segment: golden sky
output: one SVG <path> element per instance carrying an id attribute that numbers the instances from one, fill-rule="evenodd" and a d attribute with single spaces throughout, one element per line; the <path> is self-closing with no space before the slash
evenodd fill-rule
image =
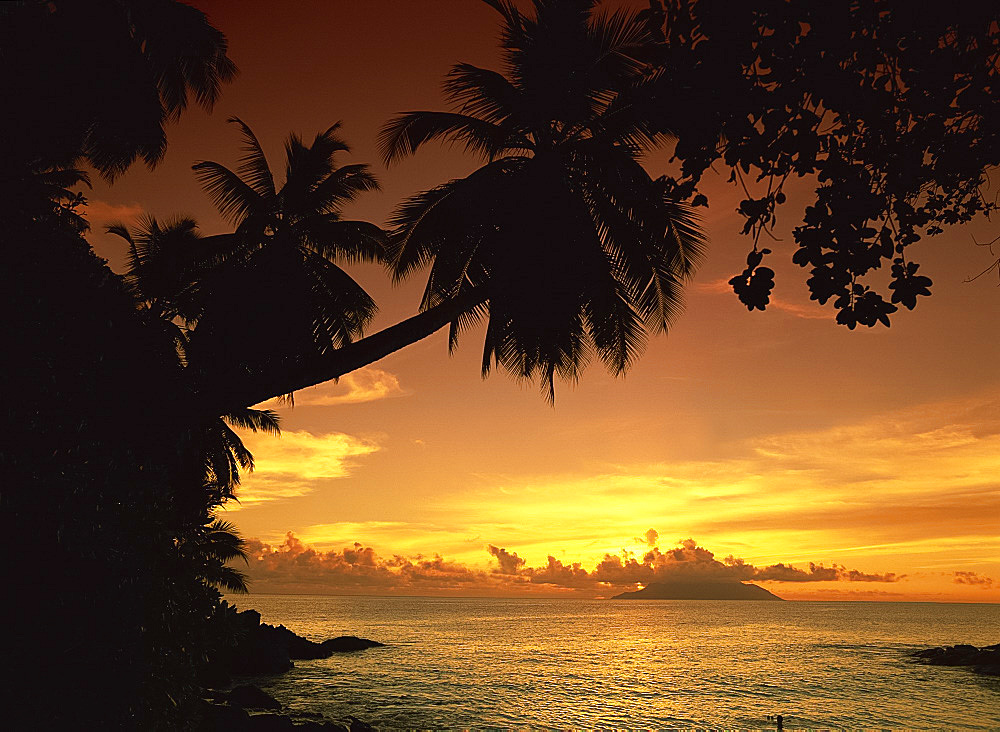
<path id="1" fill-rule="evenodd" d="M 780 210 L 772 261 L 778 284 L 768 312 L 749 314 L 724 283 L 742 269 L 749 241 L 739 235 L 738 194 L 720 178 L 709 186 L 711 205 L 702 221 L 711 237 L 710 254 L 687 294 L 687 310 L 667 337 L 653 338 L 643 358 L 624 379 L 611 378 L 595 364 L 577 385 L 559 384 L 554 409 L 531 387 L 498 375 L 480 380 L 481 339 L 472 331 L 452 358 L 443 332 L 339 381 L 296 394 L 296 408 L 282 408 L 282 437 L 245 436 L 258 462 L 229 515 L 252 541 L 257 591 L 362 592 L 417 594 L 613 594 L 622 583 L 692 571 L 761 581 L 782 598 L 1000 601 L 1000 381 L 997 332 L 1000 298 L 996 277 L 964 282 L 990 264 L 990 253 L 973 242 L 992 238 L 987 221 L 915 245 L 912 255 L 936 284 L 914 312 L 897 312 L 890 329 L 848 331 L 834 323 L 834 312 L 808 300 L 805 271 L 791 265 L 792 230 L 803 207 L 803 188 Z M 361 2 L 342 0 L 281 4 L 254 2 L 196 2 L 227 35 L 241 74 L 211 116 L 193 109 L 171 130 L 167 159 L 153 172 L 136 167 L 112 187 L 96 183 L 89 207 L 95 247 L 120 270 L 124 249 L 101 231 L 103 224 L 148 212 L 157 216 L 194 215 L 208 234 L 226 230 L 189 170 L 194 161 L 208 159 L 234 166 L 239 154 L 239 133 L 224 120 L 236 114 L 252 127 L 280 171 L 283 139 L 291 130 L 309 136 L 338 120 L 354 151 L 343 162 L 370 162 L 383 183 L 384 192 L 363 197 L 347 214 L 381 224 L 402 197 L 473 170 L 477 161 L 448 148 L 431 146 L 387 172 L 379 163 L 374 142 L 379 126 L 397 111 L 445 108 L 438 85 L 451 64 L 461 61 L 496 67 L 494 12 L 487 5 L 461 0 Z M 414 314 L 422 287 L 419 278 L 395 288 L 376 266 L 353 270 L 381 305 L 377 328 Z M 652 174 L 664 170 L 667 152 L 646 161 Z M 775 582 L 777 563 L 802 570 Z"/>

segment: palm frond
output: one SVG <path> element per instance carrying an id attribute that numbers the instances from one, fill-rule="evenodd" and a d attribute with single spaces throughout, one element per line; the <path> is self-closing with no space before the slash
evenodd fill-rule
<path id="1" fill-rule="evenodd" d="M 642 52 L 653 40 L 648 25 L 638 17 L 638 13 L 626 8 L 620 8 L 610 13 L 603 12 L 593 16 L 588 28 L 588 36 L 595 52 L 597 66 L 605 73 L 616 79 L 633 78 L 638 73 L 646 69 L 646 64 L 639 58 Z"/>
<path id="2" fill-rule="evenodd" d="M 125 5 L 136 42 L 144 51 L 157 85 L 164 111 L 175 120 L 187 106 L 189 93 L 193 93 L 197 104 L 210 111 L 221 93 L 222 84 L 232 80 L 237 75 L 237 68 L 227 55 L 227 42 L 224 34 L 212 26 L 203 12 L 184 3 L 142 3 L 140 12 L 134 12 L 134 5 Z"/>
<path id="3" fill-rule="evenodd" d="M 396 208 L 389 222 L 392 232 L 388 248 L 390 267 L 395 279 L 399 281 L 433 259 L 448 245 L 465 251 L 470 247 L 476 247 L 484 237 L 495 237 L 516 204 L 503 200 L 511 197 L 498 195 L 499 188 L 508 191 L 517 189 L 519 177 L 530 162 L 530 158 L 506 157 L 481 167 L 465 178 L 454 180 L 430 190 L 411 196 Z"/>
<path id="4" fill-rule="evenodd" d="M 265 208 L 265 203 L 261 196 L 235 173 L 221 164 L 210 161 L 201 161 L 192 166 L 193 171 L 221 215 L 236 226 L 254 213 L 260 212 Z"/>
<path id="5" fill-rule="evenodd" d="M 228 413 L 222 416 L 230 425 L 255 432 L 263 432 L 275 435 L 280 434 L 280 416 L 272 410 L 262 410 L 250 408 L 245 408 L 241 410 Z"/>
<path id="6" fill-rule="evenodd" d="M 225 591 L 236 594 L 247 594 L 249 591 L 249 578 L 246 573 L 228 565 L 222 565 L 220 566 L 214 566 L 206 569 L 204 578 L 208 583 L 216 586 Z"/>
<path id="7" fill-rule="evenodd" d="M 356 199 L 358 195 L 364 192 L 380 191 L 380 185 L 367 164 L 353 164 L 340 167 L 334 170 L 325 178 L 317 182 L 314 188 L 308 192 L 304 207 L 306 211 L 319 211 L 327 213 L 338 211 L 342 205 Z"/>
<path id="8" fill-rule="evenodd" d="M 237 529 L 232 522 L 216 518 L 208 524 L 203 538 L 204 548 L 209 555 L 221 561 L 230 561 L 234 559 L 240 559 L 247 561 L 248 557 L 245 551 L 245 541 L 240 537 Z"/>
<path id="9" fill-rule="evenodd" d="M 34 181 L 46 187 L 56 190 L 61 194 L 68 195 L 72 187 L 82 184 L 90 188 L 92 187 L 89 175 L 86 171 L 72 168 L 63 168 L 41 171 L 33 175 Z"/>
<path id="10" fill-rule="evenodd" d="M 614 278 L 609 276 L 605 279 L 603 288 L 591 289 L 591 299 L 584 305 L 584 312 L 590 334 L 598 354 L 609 371 L 616 376 L 623 374 L 638 359 L 646 343 L 647 337 L 642 317 L 631 304 L 631 297 Z"/>
<path id="11" fill-rule="evenodd" d="M 433 140 L 462 143 L 467 151 L 492 159 L 505 150 L 526 148 L 530 144 L 526 139 L 514 136 L 506 128 L 486 120 L 463 114 L 447 112 L 414 111 L 405 113 L 392 119 L 383 126 L 378 135 L 378 146 L 384 163 L 388 166 L 413 153 L 422 145 Z"/>
<path id="12" fill-rule="evenodd" d="M 344 271 L 321 255 L 305 250 L 302 262 L 312 284 L 310 294 L 314 339 L 321 353 L 331 349 L 342 347 L 362 335 L 377 311 L 377 305 L 367 292 Z"/>
<path id="13" fill-rule="evenodd" d="M 676 246 L 675 252 L 670 264 L 679 275 L 685 278 L 691 277 L 706 255 L 708 240 L 699 223 L 699 216 L 694 208 L 667 195 L 661 194 L 659 205 L 662 209 L 672 237 Z"/>
<path id="14" fill-rule="evenodd" d="M 394 281 L 398 283 L 422 267 L 431 262 L 437 249 L 437 239 L 432 235 L 413 236 L 413 232 L 423 221 L 434 214 L 435 208 L 448 199 L 460 184 L 460 180 L 453 180 L 429 190 L 412 195 L 397 206 L 389 221 L 390 233 L 387 245 L 387 262 Z"/>
<path id="15" fill-rule="evenodd" d="M 116 221 L 108 223 L 105 228 L 106 233 L 115 235 L 123 239 L 134 249 L 135 244 L 130 231 L 124 223 L 120 221 Z"/>
<path id="16" fill-rule="evenodd" d="M 264 199 L 273 198 L 276 194 L 274 179 L 262 148 L 256 136 L 248 125 L 239 118 L 234 116 L 228 119 L 229 122 L 237 124 L 240 128 L 242 133 L 244 154 L 240 161 L 238 173 L 259 196 Z"/>
<path id="17" fill-rule="evenodd" d="M 315 190 L 325 180 L 334 175 L 337 170 L 335 159 L 336 153 L 349 150 L 347 143 L 335 133 L 341 128 L 339 121 L 323 132 L 317 134 L 312 144 L 307 146 L 297 134 L 290 134 L 285 143 L 286 160 L 285 182 L 280 191 L 282 209 L 287 213 L 297 216 L 310 211 Z"/>
<path id="18" fill-rule="evenodd" d="M 520 92 L 511 82 L 498 72 L 480 68 L 470 64 L 456 64 L 449 72 L 443 85 L 447 98 L 458 106 L 461 114 L 469 115 L 496 124 L 518 117 L 523 102 Z"/>
<path id="19" fill-rule="evenodd" d="M 489 304 L 487 300 L 476 304 L 473 308 L 462 313 L 449 325 L 449 335 L 448 344 L 449 354 L 453 354 L 457 348 L 460 335 L 465 331 L 489 316 Z"/>
<path id="20" fill-rule="evenodd" d="M 338 214 L 320 214 L 303 219 L 294 225 L 296 236 L 310 249 L 332 261 L 339 260 L 350 264 L 365 262 L 386 262 L 387 252 L 387 233 L 373 224 L 363 221 L 341 220 Z"/>
<path id="21" fill-rule="evenodd" d="M 129 244 L 128 263 L 125 279 L 137 302 L 146 306 L 158 317 L 168 322 L 179 316 L 189 322 L 196 314 L 196 293 L 202 274 L 200 255 L 201 239 L 196 221 L 189 218 L 177 218 L 161 223 L 154 217 L 145 214 L 134 231 L 120 223 L 112 223 L 105 230 L 122 238 Z M 182 333 L 171 323 L 172 337 L 181 348 L 184 344 Z"/>

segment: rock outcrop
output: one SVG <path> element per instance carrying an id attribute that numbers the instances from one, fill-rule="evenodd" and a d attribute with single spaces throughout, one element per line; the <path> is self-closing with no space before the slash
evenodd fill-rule
<path id="1" fill-rule="evenodd" d="M 990 676 L 1000 676 L 1000 643 L 980 648 L 970 645 L 959 644 L 954 646 L 935 647 L 912 653 L 912 657 L 928 665 L 966 667 L 977 673 Z"/>
<path id="2" fill-rule="evenodd" d="M 277 710 L 281 708 L 281 703 L 254 685 L 238 685 L 224 695 L 229 704 L 243 709 L 266 710 Z"/>
<path id="3" fill-rule="evenodd" d="M 222 688 L 231 684 L 233 676 L 269 675 L 283 673 L 293 667 L 293 660 L 309 660 L 329 657 L 335 653 L 351 652 L 385 645 L 379 642 L 353 636 L 341 636 L 318 643 L 299 636 L 282 625 L 274 626 L 261 622 L 261 615 L 253 609 L 240 612 L 234 611 L 230 619 L 233 627 L 234 644 L 218 651 L 210 659 L 202 675 L 202 683 L 209 688 Z"/>
<path id="4" fill-rule="evenodd" d="M 261 622 L 261 615 L 255 610 L 238 611 L 223 601 L 220 614 L 230 641 L 212 654 L 203 670 L 201 683 L 208 689 L 200 714 L 200 732 L 371 732 L 374 728 L 351 716 L 338 723 L 319 716 L 284 710 L 278 701 L 256 686 L 243 684 L 224 691 L 236 676 L 255 676 L 279 674 L 292 669 L 294 660 L 327 658 L 336 653 L 346 653 L 385 645 L 379 642 L 353 636 L 341 636 L 318 643 L 299 636 L 282 625 L 274 626 Z"/>

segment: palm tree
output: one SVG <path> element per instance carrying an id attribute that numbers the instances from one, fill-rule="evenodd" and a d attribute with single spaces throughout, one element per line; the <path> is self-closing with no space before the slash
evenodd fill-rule
<path id="1" fill-rule="evenodd" d="M 640 353 L 649 331 L 664 331 L 681 308 L 680 285 L 693 271 L 704 242 L 688 209 L 667 197 L 663 184 L 650 178 L 637 159 L 664 140 L 645 123 L 639 102 L 646 68 L 640 56 L 653 40 L 644 24 L 627 11 L 595 16 L 594 3 L 575 0 L 534 0 L 535 17 L 526 16 L 507 0 L 485 0 L 503 16 L 502 43 L 506 75 L 463 63 L 452 68 L 444 87 L 456 112 L 409 112 L 390 121 L 381 132 L 383 158 L 389 164 L 434 139 L 459 142 L 483 158 L 485 164 L 469 176 L 412 197 L 394 215 L 393 274 L 401 279 L 428 262 L 431 268 L 423 303 L 425 310 L 471 289 L 483 292 L 484 302 L 451 323 L 452 348 L 462 328 L 487 316 L 483 361 L 484 375 L 495 364 L 524 379 L 539 378 L 551 399 L 555 374 L 575 380 L 594 352 L 613 374 L 622 374 Z"/>
<path id="2" fill-rule="evenodd" d="M 233 523 L 219 519 L 213 519 L 199 530 L 181 549 L 181 554 L 194 565 L 194 573 L 203 581 L 222 590 L 237 593 L 248 593 L 247 576 L 243 572 L 232 567 L 229 562 L 238 559 L 248 562 L 248 557 L 245 550 L 245 540 L 241 538 Z"/>
<path id="3" fill-rule="evenodd" d="M 690 209 L 667 196 L 663 180 L 651 180 L 638 158 L 665 140 L 646 121 L 642 99 L 649 73 L 641 58 L 654 40 L 646 24 L 632 13 L 595 14 L 591 0 L 534 0 L 534 16 L 523 14 L 509 0 L 484 0 L 501 14 L 504 73 L 458 63 L 449 74 L 444 87 L 455 108 L 450 112 L 415 111 L 403 114 L 386 124 L 379 139 L 386 164 L 391 164 L 433 140 L 460 143 L 483 158 L 484 165 L 465 178 L 454 180 L 410 198 L 396 211 L 389 258 L 397 280 L 431 265 L 420 314 L 383 331 L 231 391 L 229 404 L 249 403 L 334 378 L 373 361 L 450 324 L 452 348 L 464 328 L 486 317 L 483 372 L 495 364 L 522 378 L 539 378 L 551 399 L 556 375 L 574 379 L 595 352 L 614 374 L 624 373 L 640 352 L 649 332 L 664 331 L 680 309 L 680 289 L 699 261 L 704 241 Z"/>
<path id="4" fill-rule="evenodd" d="M 182 365 L 187 364 L 187 351 L 190 328 L 196 324 L 202 305 L 202 283 L 212 263 L 195 221 L 189 218 L 180 218 L 161 223 L 154 216 L 145 215 L 133 231 L 119 221 L 108 225 L 105 230 L 124 239 L 128 246 L 128 259 L 124 282 L 135 302 L 138 313 L 148 327 L 163 333 L 162 344 L 173 342 L 174 350 Z"/>
<path id="5" fill-rule="evenodd" d="M 219 267 L 207 242 L 211 239 L 200 236 L 196 222 L 188 218 L 181 218 L 161 224 L 155 217 L 145 215 L 134 231 L 120 223 L 111 223 L 106 230 L 124 239 L 130 248 L 124 280 L 147 326 L 164 332 L 163 344 L 172 343 L 180 365 L 190 367 L 190 342 L 204 308 L 203 282 L 211 279 L 213 267 Z M 193 445 L 206 494 L 209 510 L 234 497 L 240 481 L 240 470 L 253 470 L 253 457 L 230 425 L 254 432 L 280 433 L 278 417 L 272 410 L 237 408 L 186 430 L 185 445 Z"/>
<path id="6" fill-rule="evenodd" d="M 246 562 L 245 544 L 232 523 L 217 518 L 214 510 L 231 500 L 237 500 L 236 493 L 243 472 L 254 470 L 254 459 L 234 428 L 280 435 L 279 417 L 271 410 L 240 408 L 221 416 L 186 425 L 179 436 L 177 469 L 181 473 L 174 479 L 189 490 L 179 491 L 175 500 L 180 515 L 184 516 L 175 543 L 178 556 L 194 576 L 209 585 L 225 591 L 243 593 L 248 591 L 246 575 L 228 563 L 240 558 Z M 134 231 L 119 222 L 108 225 L 108 231 L 125 239 L 129 247 L 128 267 L 124 279 L 140 313 L 149 327 L 163 331 L 163 344 L 172 343 L 179 362 L 187 365 L 187 345 L 201 313 L 201 284 L 213 267 L 210 251 L 192 219 L 182 218 L 162 224 L 151 216 L 145 216 Z M 200 485 L 201 491 L 190 490 Z"/>
<path id="7" fill-rule="evenodd" d="M 192 357 L 200 364 L 241 363 L 245 379 L 264 369 L 280 368 L 293 360 L 323 354 L 351 343 L 369 324 L 377 308 L 370 296 L 337 264 L 384 260 L 385 232 L 370 223 L 342 219 L 341 207 L 364 192 L 378 190 L 378 183 L 365 164 L 336 166 L 336 154 L 350 149 L 338 135 L 339 123 L 316 135 L 310 145 L 293 133 L 285 143 L 285 179 L 279 188 L 258 140 L 246 123 L 232 117 L 242 134 L 245 152 L 236 171 L 212 161 L 199 162 L 192 167 L 219 210 L 234 225 L 235 233 L 202 238 L 202 260 L 210 263 L 197 287 L 203 295 L 191 344 Z"/>
<path id="8" fill-rule="evenodd" d="M 82 156 L 110 181 L 122 173 L 139 157 L 151 167 L 162 159 L 166 146 L 165 123 L 178 118 L 192 100 L 209 111 L 219 96 L 222 85 L 235 77 L 237 69 L 228 57 L 226 37 L 209 23 L 203 12 L 176 0 L 20 0 L 0 5 L 0 97 L 19 100 L 12 114 L 0 115 L 0 160 L 7 169 L 69 167 Z"/>

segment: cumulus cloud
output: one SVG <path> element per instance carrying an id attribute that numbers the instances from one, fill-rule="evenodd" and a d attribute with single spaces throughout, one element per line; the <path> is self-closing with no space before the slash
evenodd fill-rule
<path id="1" fill-rule="evenodd" d="M 953 582 L 959 584 L 977 586 L 983 589 L 989 589 L 993 587 L 994 581 L 992 578 L 969 571 L 955 571 Z"/>
<path id="2" fill-rule="evenodd" d="M 288 593 L 408 594 L 437 593 L 462 593 L 473 587 L 487 591 L 498 583 L 486 572 L 469 568 L 438 555 L 430 557 L 379 556 L 374 549 L 358 543 L 339 549 L 320 551 L 304 544 L 290 531 L 281 544 L 273 545 L 254 539 L 247 540 L 248 570 L 254 591 Z"/>
<path id="3" fill-rule="evenodd" d="M 499 548 L 493 545 L 487 545 L 487 551 L 499 561 L 499 569 L 494 570 L 496 573 L 510 575 L 516 574 L 519 569 L 525 565 L 526 561 L 515 553 L 508 552 L 503 548 Z"/>
<path id="4" fill-rule="evenodd" d="M 654 545 L 641 556 L 624 549 L 619 555 L 607 554 L 589 571 L 579 562 L 567 563 L 550 555 L 544 565 L 532 567 L 515 552 L 488 543 L 484 549 L 497 563 L 487 571 L 467 566 L 436 554 L 432 557 L 379 556 L 373 548 L 358 544 L 322 552 L 308 546 L 290 532 L 281 544 L 273 546 L 256 539 L 249 540 L 250 574 L 258 590 L 276 592 L 330 592 L 502 594 L 577 593 L 593 596 L 656 582 L 689 582 L 762 581 L 780 583 L 826 582 L 898 582 L 906 575 L 867 573 L 837 565 L 809 564 L 806 569 L 783 563 L 759 567 L 729 555 L 720 562 L 712 552 L 688 538 L 665 550 Z"/>
<path id="5" fill-rule="evenodd" d="M 625 549 L 620 555 L 607 554 L 589 575 L 598 582 L 624 586 L 655 582 L 756 581 L 781 582 L 855 581 L 876 582 L 896 582 L 904 577 L 895 573 L 871 574 L 834 564 L 829 567 L 811 562 L 806 570 L 783 563 L 759 567 L 731 555 L 719 562 L 714 553 L 700 546 L 692 539 L 685 539 L 672 548 L 662 550 L 657 546 L 653 546 L 639 558 Z"/>

